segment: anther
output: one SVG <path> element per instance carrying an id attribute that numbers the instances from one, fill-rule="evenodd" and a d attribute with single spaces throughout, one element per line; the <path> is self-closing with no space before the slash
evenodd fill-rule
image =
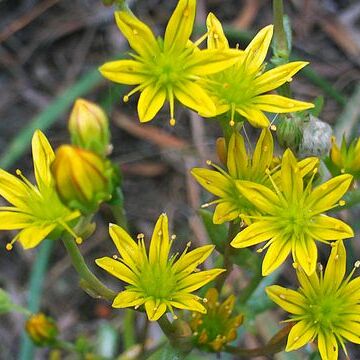
<path id="1" fill-rule="evenodd" d="M 172 236 L 171 234 L 171 239 L 174 240 L 176 239 L 176 235 L 174 233 Z"/>
<path id="2" fill-rule="evenodd" d="M 297 262 L 293 262 L 292 265 L 294 269 L 297 269 L 298 267 L 298 263 Z"/>
<path id="3" fill-rule="evenodd" d="M 191 241 L 189 241 L 186 245 L 186 247 L 190 247 L 191 245 Z"/>
<path id="4" fill-rule="evenodd" d="M 346 205 L 346 201 L 344 200 L 340 200 L 339 202 L 339 206 L 342 206 Z"/>
<path id="5" fill-rule="evenodd" d="M 176 121 L 175 118 L 171 118 L 169 121 L 170 126 L 175 126 L 176 125 Z"/>
<path id="6" fill-rule="evenodd" d="M 174 320 L 177 320 L 178 318 L 178 316 L 174 314 L 173 317 Z"/>
<path id="7" fill-rule="evenodd" d="M 208 203 L 204 203 L 206 204 L 202 204 L 201 207 L 202 208 L 206 208 L 210 206 L 210 204 Z"/>
<path id="8" fill-rule="evenodd" d="M 11 251 L 13 249 L 13 245 L 11 243 L 7 243 L 6 245 L 6 249 L 7 251 Z"/>
<path id="9" fill-rule="evenodd" d="M 355 262 L 354 266 L 355 268 L 359 268 L 360 266 L 360 261 L 359 260 Z"/>
<path id="10" fill-rule="evenodd" d="M 206 160 L 206 164 L 210 166 L 211 164 L 212 166 L 212 161 L 210 160 Z"/>
<path id="11" fill-rule="evenodd" d="M 235 124 L 235 121 L 234 120 L 230 120 L 229 124 L 232 128 Z"/>
<path id="12" fill-rule="evenodd" d="M 206 302 L 207 304 L 208 300 L 207 298 L 203 298 L 202 300 L 205 304 Z"/>
<path id="13" fill-rule="evenodd" d="M 270 128 L 272 131 L 276 131 L 277 129 L 277 128 L 273 123 L 270 127 Z"/>
<path id="14" fill-rule="evenodd" d="M 115 254 L 111 257 L 115 260 L 118 260 L 119 259 L 118 255 Z"/>
<path id="15" fill-rule="evenodd" d="M 129 100 L 129 96 L 128 95 L 124 95 L 123 98 L 123 100 L 126 104 Z"/>
<path id="16" fill-rule="evenodd" d="M 137 239 L 140 240 L 144 238 L 144 234 L 143 233 L 139 233 L 137 236 Z"/>

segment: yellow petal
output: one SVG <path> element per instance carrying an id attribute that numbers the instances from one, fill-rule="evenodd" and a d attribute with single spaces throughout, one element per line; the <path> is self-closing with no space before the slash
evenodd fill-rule
<path id="1" fill-rule="evenodd" d="M 312 213 L 319 213 L 324 212 L 332 207 L 335 203 L 341 199 L 348 189 L 352 181 L 353 177 L 349 174 L 345 174 L 333 178 L 321 185 L 315 188 L 309 196 L 307 200 L 307 205 L 308 203 L 310 208 L 312 205 Z"/>
<path id="2" fill-rule="evenodd" d="M 214 224 L 221 224 L 235 219 L 238 218 L 241 211 L 236 204 L 231 202 L 232 201 L 223 201 L 217 205 L 214 212 L 213 219 Z"/>
<path id="3" fill-rule="evenodd" d="M 171 17 L 166 28 L 164 39 L 164 50 L 167 51 L 171 49 L 177 50 L 181 50 L 185 48 L 191 35 L 195 18 L 196 8 L 196 0 L 180 0 Z"/>
<path id="4" fill-rule="evenodd" d="M 227 166 L 229 173 L 233 178 L 240 179 L 245 176 L 248 169 L 248 158 L 246 149 L 243 137 L 236 131 L 232 135 L 230 139 L 228 147 Z"/>
<path id="5" fill-rule="evenodd" d="M 119 261 L 116 260 L 109 257 L 105 257 L 94 260 L 96 261 L 94 262 L 100 267 L 112 275 L 123 281 L 124 281 L 132 285 L 137 286 L 139 282 L 135 274 L 125 265 Z"/>
<path id="6" fill-rule="evenodd" d="M 160 51 L 159 46 L 153 33 L 149 27 L 138 19 L 136 16 L 129 11 L 115 11 L 115 18 L 117 25 L 130 44 L 130 47 L 136 51 L 139 55 L 148 58 L 153 58 L 153 55 Z"/>
<path id="7" fill-rule="evenodd" d="M 145 300 L 143 296 L 140 292 L 132 290 L 126 290 L 121 292 L 115 297 L 115 298 L 112 304 L 112 307 L 117 308 L 123 308 L 142 305 L 145 301 Z"/>
<path id="8" fill-rule="evenodd" d="M 227 39 L 224 33 L 221 22 L 218 20 L 214 14 L 210 12 L 207 17 L 206 22 L 206 24 L 208 32 L 207 43 L 207 47 L 210 49 L 227 49 L 229 48 L 229 44 Z"/>
<path id="9" fill-rule="evenodd" d="M 337 167 L 341 169 L 344 168 L 344 164 L 341 152 L 338 146 L 337 146 L 335 137 L 332 137 L 331 142 L 332 142 L 332 146 L 330 152 L 330 156 L 331 160 Z"/>
<path id="10" fill-rule="evenodd" d="M 215 195 L 221 197 L 225 197 L 230 194 L 231 194 L 233 186 L 232 182 L 222 174 L 218 171 L 201 168 L 192 168 L 191 173 L 195 178 L 206 190 Z"/>
<path id="11" fill-rule="evenodd" d="M 99 69 L 100 73 L 106 78 L 112 81 L 122 84 L 132 85 L 136 85 L 145 82 L 149 77 L 145 74 L 145 70 L 144 66 L 141 62 L 133 60 L 120 60 L 108 62 L 102 65 Z"/>
<path id="12" fill-rule="evenodd" d="M 247 73 L 257 74 L 260 70 L 265 59 L 269 48 L 273 33 L 273 25 L 268 25 L 259 31 L 254 38 L 250 43 L 245 50 L 246 56 L 244 63 L 247 69 L 246 70 Z"/>
<path id="13" fill-rule="evenodd" d="M 270 299 L 286 311 L 292 314 L 299 315 L 303 315 L 306 311 L 306 300 L 303 295 L 296 291 L 289 289 L 277 285 L 273 285 L 266 288 L 266 292 Z"/>
<path id="14" fill-rule="evenodd" d="M 163 106 L 166 99 L 166 91 L 162 88 L 158 88 L 160 87 L 156 85 L 152 84 L 147 86 L 142 90 L 138 103 L 138 113 L 140 122 L 147 122 L 152 120 Z"/>
<path id="15" fill-rule="evenodd" d="M 43 186 L 48 187 L 53 184 L 53 178 L 50 169 L 50 164 L 54 161 L 55 157 L 53 150 L 46 137 L 40 130 L 35 130 L 32 140 L 32 150 L 34 166 L 34 170 L 37 183 L 41 190 Z"/>
<path id="16" fill-rule="evenodd" d="M 302 178 L 303 177 L 304 177 L 311 172 L 316 168 L 319 166 L 319 159 L 315 157 L 309 157 L 297 162 L 301 173 Z"/>
<path id="17" fill-rule="evenodd" d="M 1 210 L 0 213 L 0 229 L 3 230 L 12 230 L 24 228 L 26 227 L 34 221 L 34 218 L 30 215 L 28 214 L 15 211 L 7 211 Z M 9 208 L 9 210 L 10 210 L 15 208 Z"/>
<path id="18" fill-rule="evenodd" d="M 258 109 L 256 105 L 248 104 L 247 105 L 249 106 L 243 107 L 237 107 L 236 110 L 239 114 L 243 116 L 249 121 L 251 125 L 257 128 L 265 128 L 271 125 L 268 119 L 264 114 L 263 112 Z"/>
<path id="19" fill-rule="evenodd" d="M 313 217 L 311 226 L 309 230 L 314 238 L 324 240 L 326 241 L 330 240 L 334 240 L 350 238 L 354 236 L 354 233 L 350 226 L 338 219 L 334 218 L 324 215 L 320 215 Z"/>
<path id="20" fill-rule="evenodd" d="M 259 138 L 256 145 L 254 152 L 252 161 L 253 169 L 258 174 L 263 175 L 265 171 L 270 165 L 273 159 L 273 138 L 270 130 L 267 128 L 262 130 Z"/>
<path id="21" fill-rule="evenodd" d="M 298 349 L 307 344 L 313 339 L 316 334 L 316 326 L 310 323 L 310 324 L 305 321 L 300 321 L 292 327 L 288 337 L 287 345 L 285 351 L 292 351 Z"/>
<path id="22" fill-rule="evenodd" d="M 338 360 L 338 345 L 335 337 L 332 333 L 325 331 L 321 331 L 318 335 L 318 345 L 321 357 L 325 360 Z"/>
<path id="23" fill-rule="evenodd" d="M 260 110 L 268 112 L 277 113 L 285 113 L 306 110 L 314 107 L 315 106 L 311 103 L 301 101 L 292 99 L 278 95 L 260 95 L 253 98 L 252 101 L 253 106 L 255 106 Z"/>
<path id="24" fill-rule="evenodd" d="M 183 293 L 178 293 L 173 296 L 171 302 L 170 300 L 170 304 L 174 307 L 181 309 L 199 312 L 204 314 L 205 312 L 206 314 L 206 308 L 199 302 L 199 298 L 195 295 Z"/>
<path id="25" fill-rule="evenodd" d="M 196 273 L 192 274 L 188 276 L 180 282 L 178 286 L 177 291 L 186 292 L 192 292 L 200 288 L 211 281 L 226 270 L 222 269 L 212 269 L 210 270 L 203 271 Z"/>
<path id="26" fill-rule="evenodd" d="M 346 251 L 342 240 L 340 240 L 333 244 L 333 245 L 329 259 L 325 270 L 324 277 L 324 287 L 327 294 L 335 293 L 341 284 L 345 275 L 346 267 Z"/>
<path id="27" fill-rule="evenodd" d="M 284 154 L 282 159 L 281 172 L 281 177 L 282 181 L 281 183 L 283 192 L 287 200 L 292 203 L 300 201 L 298 200 L 302 197 L 303 191 L 303 181 L 302 176 L 295 157 L 290 149 L 287 149 Z"/>
<path id="28" fill-rule="evenodd" d="M 158 219 L 155 225 L 152 236 L 150 245 L 149 254 L 149 260 L 150 264 L 157 264 L 159 263 L 165 265 L 168 259 L 170 248 L 170 244 L 168 228 L 168 219 L 166 214 L 161 214 Z"/>
<path id="29" fill-rule="evenodd" d="M 344 298 L 352 299 L 356 302 L 360 302 L 360 277 L 357 277 L 349 282 L 346 286 L 341 288 L 339 291 Z M 360 313 L 360 311 L 357 312 Z"/>
<path id="30" fill-rule="evenodd" d="M 119 253 L 126 264 L 134 271 L 136 270 L 139 258 L 138 253 L 138 247 L 136 243 L 124 229 L 114 224 L 110 224 L 109 228 L 109 232 L 112 239 Z"/>
<path id="31" fill-rule="evenodd" d="M 356 344 L 360 344 L 360 324 L 359 322 L 351 321 L 347 321 L 346 324 L 346 328 L 342 327 L 337 327 L 336 332 L 342 337 L 346 339 L 346 340 Z"/>
<path id="32" fill-rule="evenodd" d="M 301 287 L 301 291 L 309 298 L 317 296 L 320 290 L 320 285 L 319 278 L 317 272 L 315 272 L 309 276 L 305 273 L 305 272 L 301 267 L 297 267 L 296 273 Z"/>
<path id="33" fill-rule="evenodd" d="M 19 234 L 19 239 L 18 241 L 20 242 L 24 249 L 28 249 L 32 248 L 36 246 L 43 240 L 55 229 L 56 225 L 57 224 L 51 224 L 47 225 L 40 225 L 28 227 L 22 230 Z"/>
<path id="34" fill-rule="evenodd" d="M 262 276 L 266 276 L 274 271 L 285 261 L 289 254 L 291 250 L 291 241 L 287 240 L 275 240 L 269 247 L 264 258 L 262 265 Z"/>
<path id="35" fill-rule="evenodd" d="M 231 242 L 231 246 L 238 248 L 243 248 L 255 245 L 270 239 L 274 237 L 278 234 L 278 231 L 272 222 L 264 221 L 258 221 L 245 228 L 245 229 L 239 232 Z"/>
<path id="36" fill-rule="evenodd" d="M 233 49 L 223 50 L 209 49 L 207 50 L 202 50 L 194 53 L 191 59 L 186 63 L 186 67 L 188 71 L 195 75 L 202 76 L 214 74 L 224 70 L 232 66 L 240 60 L 243 55 L 241 51 Z"/>
<path id="37" fill-rule="evenodd" d="M 237 180 L 236 185 L 242 195 L 250 201 L 254 205 L 260 210 L 266 213 L 271 214 L 276 214 L 280 205 L 280 201 L 276 193 L 271 190 L 265 186 L 255 183 L 249 181 Z"/>
<path id="38" fill-rule="evenodd" d="M 210 97 L 203 88 L 199 85 L 191 81 L 187 81 L 182 84 L 179 83 L 174 89 L 174 95 L 182 104 L 199 113 L 205 117 L 211 117 L 215 116 L 216 112 L 216 108 L 214 103 Z"/>
<path id="39" fill-rule="evenodd" d="M 256 78 L 253 83 L 253 87 L 255 91 L 255 95 L 268 92 L 277 88 L 287 82 L 291 81 L 293 76 L 304 67 L 308 64 L 308 62 L 296 61 L 297 62 L 292 62 L 282 65 L 276 67 L 264 73 Z"/>
<path id="40" fill-rule="evenodd" d="M 300 265 L 308 276 L 315 272 L 318 254 L 316 245 L 314 240 L 310 236 L 304 235 L 306 236 L 301 236 L 296 239 L 293 244 L 295 256 L 294 261 Z"/>
<path id="41" fill-rule="evenodd" d="M 167 308 L 166 304 L 162 303 L 161 303 L 157 305 L 153 299 L 152 299 L 145 301 L 145 309 L 149 320 L 152 321 L 156 321 L 166 312 Z"/>

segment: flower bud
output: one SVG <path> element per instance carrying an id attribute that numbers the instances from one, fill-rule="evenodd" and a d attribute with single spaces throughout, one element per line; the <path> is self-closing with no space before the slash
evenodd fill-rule
<path id="1" fill-rule="evenodd" d="M 297 152 L 302 139 L 302 119 L 298 115 L 289 113 L 285 115 L 281 115 L 281 119 L 278 124 L 276 133 L 278 141 L 280 146 L 284 148 L 290 148 L 292 151 Z"/>
<path id="2" fill-rule="evenodd" d="M 224 137 L 218 137 L 216 141 L 216 152 L 218 157 L 222 164 L 226 166 L 227 162 L 227 147 L 226 142 Z"/>
<path id="3" fill-rule="evenodd" d="M 25 329 L 28 335 L 35 344 L 39 346 L 44 346 L 50 344 L 55 341 L 58 334 L 58 330 L 57 326 L 55 322 L 52 318 L 48 317 L 41 313 L 32 315 L 26 322 L 25 325 Z"/>
<path id="4" fill-rule="evenodd" d="M 83 213 L 90 213 L 96 211 L 100 203 L 111 199 L 112 187 L 111 183 L 112 172 L 112 168 L 109 162 L 93 152 L 69 145 L 62 145 L 57 149 L 55 159 L 51 168 L 55 180 L 57 191 L 61 199 L 68 207 L 79 210 Z"/>
<path id="5" fill-rule="evenodd" d="M 104 111 L 96 104 L 83 99 L 77 99 L 71 112 L 68 125 L 71 138 L 73 144 L 81 148 L 93 151 L 103 156 L 109 152 L 110 135 L 108 119 Z"/>

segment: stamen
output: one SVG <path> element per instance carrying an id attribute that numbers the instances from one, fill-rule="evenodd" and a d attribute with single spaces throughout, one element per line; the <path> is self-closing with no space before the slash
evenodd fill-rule
<path id="1" fill-rule="evenodd" d="M 231 105 L 231 118 L 229 124 L 232 128 L 235 124 L 235 120 L 234 122 L 235 114 L 235 110 L 236 106 L 233 102 Z"/>
<path id="2" fill-rule="evenodd" d="M 208 36 L 208 32 L 206 33 L 199 38 L 199 39 L 194 42 L 194 45 L 197 47 L 204 41 L 206 40 Z"/>
<path id="3" fill-rule="evenodd" d="M 175 112 L 174 109 L 175 105 L 173 104 L 175 103 L 174 98 L 174 94 L 172 89 L 169 85 L 167 88 L 168 98 L 169 98 L 170 114 L 170 121 L 169 119 L 170 126 L 175 126 L 176 122 L 174 112 Z"/>
<path id="4" fill-rule="evenodd" d="M 11 251 L 13 249 L 13 245 L 18 239 L 20 235 L 20 233 L 19 233 L 8 243 L 7 243 L 5 247 L 7 251 Z"/>
<path id="5" fill-rule="evenodd" d="M 11 251 L 13 249 L 13 245 L 11 243 L 7 243 L 6 245 L 6 249 L 7 251 Z"/>
<path id="6" fill-rule="evenodd" d="M 20 169 L 16 169 L 16 175 L 20 177 L 21 179 L 28 187 L 33 188 L 34 188 L 34 186 L 22 173 Z"/>
<path id="7" fill-rule="evenodd" d="M 127 94 L 123 96 L 123 100 L 125 103 L 129 101 L 130 97 L 134 94 L 139 91 L 146 86 L 148 85 L 146 84 L 142 84 L 137 86 L 133 89 Z"/>
<path id="8" fill-rule="evenodd" d="M 75 241 L 79 246 L 83 241 L 83 239 L 76 234 L 68 225 L 65 221 L 61 220 L 57 220 L 58 224 L 62 226 L 75 240 Z"/>
<path id="9" fill-rule="evenodd" d="M 277 129 L 276 125 L 272 124 L 270 127 L 270 128 L 272 131 L 276 131 Z"/>

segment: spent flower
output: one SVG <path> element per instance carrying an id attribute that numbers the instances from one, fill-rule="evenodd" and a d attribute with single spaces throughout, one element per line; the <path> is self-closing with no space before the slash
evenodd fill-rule
<path id="1" fill-rule="evenodd" d="M 50 344 L 55 341 L 58 334 L 58 328 L 54 320 L 42 313 L 34 314 L 28 318 L 25 324 L 25 329 L 27 333 L 30 338 L 36 345 L 41 346 L 45 346 Z"/>
<path id="2" fill-rule="evenodd" d="M 54 180 L 50 170 L 50 167 L 55 157 L 53 150 L 46 137 L 40 130 L 36 130 L 32 139 L 32 151 L 36 185 L 31 184 L 30 181 L 23 176 L 20 170 L 15 171 L 19 178 L 9 173 L 4 170 L 0 169 L 0 195 L 6 199 L 13 206 L 4 206 L 0 208 L 0 230 L 20 230 L 13 240 L 6 246 L 8 250 L 11 250 L 13 243 L 18 240 L 25 249 L 36 247 L 44 238 L 56 238 L 65 230 L 78 239 L 72 229 L 73 221 L 79 217 L 81 213 L 72 210 L 65 206 L 61 201 L 56 190 Z"/>
<path id="3" fill-rule="evenodd" d="M 200 50 L 197 45 L 205 38 L 203 37 L 195 44 L 189 40 L 193 29 L 196 9 L 196 0 L 180 0 L 171 17 L 166 28 L 164 38 L 156 38 L 150 28 L 128 10 L 115 11 L 115 17 L 118 27 L 128 41 L 134 53 L 131 60 L 118 60 L 105 63 L 99 70 L 103 76 L 110 80 L 118 83 L 137 86 L 130 93 L 124 96 L 124 102 L 128 101 L 131 95 L 137 92 L 141 92 L 138 104 L 138 114 L 141 122 L 148 122 L 154 118 L 167 100 L 170 105 L 170 124 L 175 125 L 174 105 L 176 99 L 189 108 L 212 117 L 216 112 L 214 103 L 203 87 L 199 84 L 198 80 L 203 77 L 220 71 L 234 64 L 239 56 L 239 51 L 229 49 L 225 50 L 211 49 Z"/>
<path id="4" fill-rule="evenodd" d="M 312 108 L 313 104 L 288 98 L 283 96 L 267 93 L 278 88 L 286 82 L 290 82 L 295 74 L 308 64 L 307 62 L 297 61 L 278 66 L 266 72 L 264 63 L 273 34 L 273 26 L 269 25 L 261 30 L 249 44 L 240 58 L 234 65 L 208 77 L 202 82 L 216 104 L 216 116 L 230 112 L 230 125 L 235 125 L 235 112 L 248 120 L 254 127 L 268 127 L 270 123 L 264 112 L 277 113 L 284 113 L 300 111 Z M 221 24 L 215 16 L 210 13 L 207 20 L 208 34 L 208 49 L 229 49 L 229 45 L 222 28 Z M 206 117 L 210 117 L 206 113 L 202 113 Z"/>
<path id="5" fill-rule="evenodd" d="M 267 250 L 262 266 L 262 275 L 268 275 L 280 266 L 291 252 L 294 260 L 294 266 L 301 266 L 309 276 L 315 271 L 317 260 L 317 253 L 316 240 L 328 244 L 333 240 L 352 238 L 354 234 L 350 226 L 338 219 L 323 214 L 327 211 L 345 203 L 341 198 L 347 192 L 352 180 L 352 176 L 347 174 L 341 175 L 331 179 L 313 189 L 312 183 L 316 170 L 306 186 L 298 164 L 290 148 L 283 155 L 280 176 L 280 189 L 276 184 L 269 173 L 269 177 L 273 184 L 274 190 L 266 186 L 249 181 L 239 181 L 237 185 L 243 196 L 253 203 L 262 215 L 252 217 L 254 222 L 242 231 L 232 240 L 231 245 L 236 248 L 244 248 L 267 241 L 266 245 L 257 251 Z"/>
<path id="6" fill-rule="evenodd" d="M 322 360 L 338 360 L 338 344 L 342 347 L 347 356 L 345 342 L 360 344 L 360 324 L 359 320 L 360 306 L 360 277 L 352 279 L 355 269 L 360 266 L 360 261 L 356 262 L 353 270 L 346 278 L 346 252 L 342 239 L 333 244 L 330 256 L 324 274 L 321 265 L 318 272 L 309 275 L 299 266 L 297 270 L 297 275 L 300 286 L 297 291 L 276 285 L 271 286 L 266 289 L 268 296 L 278 305 L 291 314 L 289 321 L 295 323 L 289 334 L 285 351 L 293 351 L 316 339 Z"/>
<path id="7" fill-rule="evenodd" d="M 190 242 L 180 257 L 178 253 L 171 256 L 169 254 L 175 236 L 169 237 L 167 215 L 161 214 L 155 226 L 147 254 L 143 234 L 139 234 L 135 242 L 124 229 L 116 225 L 110 225 L 110 234 L 121 257 L 104 257 L 96 260 L 96 264 L 117 278 L 127 283 L 126 290 L 120 292 L 114 300 L 112 306 L 118 308 L 135 307 L 136 309 L 143 305 L 150 321 L 156 321 L 167 311 L 173 312 L 173 308 L 185 309 L 205 313 L 206 309 L 201 302 L 201 298 L 191 293 L 212 281 L 217 276 L 225 270 L 215 269 L 200 271 L 196 268 L 206 260 L 214 249 L 214 245 L 206 245 L 188 252 Z"/>

